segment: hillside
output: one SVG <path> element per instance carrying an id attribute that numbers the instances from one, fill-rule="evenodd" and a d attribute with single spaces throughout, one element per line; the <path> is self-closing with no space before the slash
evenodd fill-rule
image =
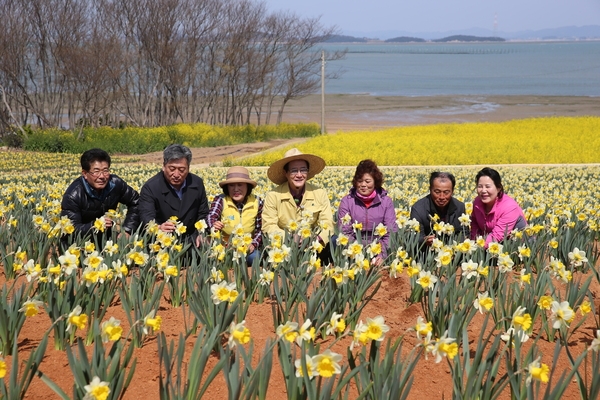
<path id="1" fill-rule="evenodd" d="M 385 40 L 386 43 L 419 43 L 426 42 L 425 39 L 407 36 L 399 36 L 401 37 L 397 37 Z"/>
<path id="2" fill-rule="evenodd" d="M 483 37 L 467 35 L 452 35 L 444 38 L 432 40 L 434 42 L 442 42 L 440 43 L 447 42 L 504 42 L 505 39 L 498 37 Z"/>

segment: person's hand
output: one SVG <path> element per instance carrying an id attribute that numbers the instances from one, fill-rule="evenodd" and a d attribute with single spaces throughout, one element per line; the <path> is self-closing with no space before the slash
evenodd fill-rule
<path id="1" fill-rule="evenodd" d="M 431 246 L 433 242 L 434 238 L 435 240 L 435 235 L 428 235 L 430 236 L 426 236 L 424 242 L 427 246 Z"/>
<path id="2" fill-rule="evenodd" d="M 104 218 L 105 222 L 105 228 L 112 228 L 112 227 L 114 224 L 113 220 L 110 218 L 106 217 Z"/>
<path id="3" fill-rule="evenodd" d="M 224 226 L 223 222 L 219 221 L 217 221 L 213 224 L 212 228 L 216 231 L 221 231 L 224 227 Z"/>
<path id="4" fill-rule="evenodd" d="M 256 247 L 252 244 L 251 243 L 248 247 L 247 255 L 248 254 L 252 254 L 254 252 L 255 248 Z"/>
<path id="5" fill-rule="evenodd" d="M 381 256 L 377 256 L 373 261 L 372 264 L 373 266 L 378 267 L 382 266 L 384 262 L 384 260 Z"/>
<path id="6" fill-rule="evenodd" d="M 202 236 L 200 235 L 198 235 L 195 240 L 195 245 L 196 247 L 200 247 L 200 246 L 202 242 Z"/>
<path id="7" fill-rule="evenodd" d="M 170 233 L 174 232 L 176 226 L 175 225 L 172 221 L 169 220 L 159 225 L 159 229 L 164 232 L 166 233 Z"/>
<path id="8" fill-rule="evenodd" d="M 124 235 L 127 240 L 129 239 L 131 235 L 130 233 L 126 231 L 124 231 L 120 232 L 117 236 L 118 240 L 119 239 Z"/>

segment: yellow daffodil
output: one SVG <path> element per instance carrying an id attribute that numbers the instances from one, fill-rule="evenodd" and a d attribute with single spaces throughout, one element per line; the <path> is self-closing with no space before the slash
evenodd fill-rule
<path id="1" fill-rule="evenodd" d="M 86 393 L 86 397 L 95 400 L 106 400 L 110 393 L 109 383 L 107 382 L 101 381 L 99 377 L 95 376 L 89 384 L 84 386 Z"/>
<path id="2" fill-rule="evenodd" d="M 307 354 L 305 354 L 305 361 L 307 373 L 307 376 L 311 379 L 315 376 L 317 375 L 315 367 L 313 363 L 313 358 L 311 357 Z M 296 377 L 302 377 L 304 376 L 302 366 L 302 361 L 301 359 L 297 359 L 294 364 L 296 369 L 295 372 Z"/>
<path id="3" fill-rule="evenodd" d="M 209 227 L 204 219 L 201 220 L 197 221 L 194 225 L 195 228 L 199 231 L 204 231 Z"/>
<path id="4" fill-rule="evenodd" d="M 434 286 L 438 279 L 436 276 L 432 275 L 430 271 L 419 271 L 419 277 L 416 282 L 417 283 L 424 289 L 426 290 L 433 289 Z"/>
<path id="5" fill-rule="evenodd" d="M 481 314 L 485 314 L 483 313 L 488 312 L 493 308 L 494 303 L 493 299 L 489 297 L 487 290 L 486 292 L 482 293 L 478 293 L 477 298 L 474 302 L 474 307 L 478 309 Z"/>
<path id="6" fill-rule="evenodd" d="M 313 341 L 315 337 L 315 327 L 312 326 L 312 321 L 308 318 L 304 323 L 299 329 L 297 338 L 296 339 L 297 344 L 300 346 L 302 345 L 302 341 Z"/>
<path id="7" fill-rule="evenodd" d="M 363 224 L 357 221 L 355 221 L 352 225 L 353 229 L 357 231 L 361 231 L 363 228 Z"/>
<path id="8" fill-rule="evenodd" d="M 274 272 L 272 271 L 266 270 L 262 267 L 262 271 L 258 278 L 260 278 L 259 283 L 264 286 L 266 286 L 270 285 L 274 278 Z"/>
<path id="9" fill-rule="evenodd" d="M 541 296 L 537 303 L 540 308 L 546 310 L 552 309 L 551 308 L 552 304 L 554 300 L 553 299 L 551 296 L 543 295 L 545 296 Z"/>
<path id="10" fill-rule="evenodd" d="M 291 322 L 289 321 L 284 324 L 277 327 L 276 332 L 279 338 L 283 338 L 289 342 L 294 342 L 298 335 L 298 324 L 295 322 Z"/>
<path id="11" fill-rule="evenodd" d="M 238 292 L 236 288 L 235 282 L 229 283 L 223 281 L 211 285 L 211 297 L 214 304 L 219 304 L 224 301 L 227 301 L 231 303 L 235 301 L 238 296 Z"/>
<path id="12" fill-rule="evenodd" d="M 327 326 L 326 330 L 326 334 L 329 335 L 333 335 L 337 334 L 342 333 L 345 331 L 346 325 L 345 320 L 341 317 L 344 315 L 333 312 L 332 317 L 331 317 Z"/>
<path id="13" fill-rule="evenodd" d="M 564 301 L 560 303 L 556 301 L 553 301 L 551 307 L 551 317 L 553 324 L 553 329 L 560 329 L 562 326 L 569 327 L 569 323 L 572 321 L 575 316 L 575 314 L 573 310 L 570 306 L 568 301 Z"/>
<path id="14" fill-rule="evenodd" d="M 580 310 L 581 315 L 585 315 L 589 313 L 592 310 L 590 301 L 586 300 L 584 300 L 579 307 L 579 312 Z"/>
<path id="15" fill-rule="evenodd" d="M 550 369 L 548 365 L 540 363 L 540 356 L 536 360 L 529 364 L 528 369 L 527 367 L 528 372 L 528 376 L 526 380 L 526 384 L 529 385 L 531 384 L 532 380 L 537 380 L 543 383 L 548 383 L 550 374 Z"/>
<path id="16" fill-rule="evenodd" d="M 454 338 L 447 337 L 448 332 L 446 331 L 442 337 L 436 340 L 433 348 L 432 353 L 435 357 L 435 362 L 438 363 L 445 357 L 451 360 L 458 354 L 458 346 Z"/>
<path id="17" fill-rule="evenodd" d="M 19 310 L 19 312 L 25 312 L 26 317 L 29 317 L 37 315 L 40 311 L 40 308 L 45 304 L 41 301 L 28 299 L 28 300 L 24 302 L 22 306 Z"/>
<path id="18" fill-rule="evenodd" d="M 148 334 L 151 329 L 154 332 L 160 330 L 162 322 L 162 317 L 158 315 L 155 316 L 155 310 L 153 310 L 144 318 L 143 323 L 143 328 L 144 334 Z"/>
<path id="19" fill-rule="evenodd" d="M 335 374 L 341 374 L 341 368 L 340 363 L 342 359 L 342 356 L 336 353 L 333 353 L 329 348 L 321 354 L 312 357 L 312 363 L 314 366 L 314 370 L 316 375 L 326 378 L 330 378 Z"/>
<path id="20" fill-rule="evenodd" d="M 513 314 L 512 320 L 512 324 L 516 329 L 520 329 L 526 331 L 530 330 L 532 323 L 532 319 L 529 313 L 525 313 L 526 309 L 525 307 L 518 307 L 516 311 Z"/>
<path id="21" fill-rule="evenodd" d="M 2 379 L 6 376 L 7 372 L 7 365 L 5 361 L 1 356 L 0 358 L 0 379 Z"/>
<path id="22" fill-rule="evenodd" d="M 81 306 L 77 305 L 69 315 L 68 314 L 67 321 L 68 323 L 66 328 L 66 332 L 70 332 L 73 326 L 78 329 L 84 329 L 87 324 L 88 318 L 86 314 L 81 314 L 82 310 Z"/>
<path id="23" fill-rule="evenodd" d="M 101 334 L 102 340 L 105 344 L 109 341 L 116 341 L 120 339 L 122 335 L 123 330 L 120 325 L 120 321 L 111 316 L 109 320 L 102 323 L 101 328 Z"/>
<path id="24" fill-rule="evenodd" d="M 232 322 L 229 329 L 229 335 L 228 344 L 230 348 L 232 348 L 239 344 L 247 344 L 250 340 L 251 337 L 249 329 L 245 325 L 245 320 L 240 323 L 236 324 L 235 322 Z"/>

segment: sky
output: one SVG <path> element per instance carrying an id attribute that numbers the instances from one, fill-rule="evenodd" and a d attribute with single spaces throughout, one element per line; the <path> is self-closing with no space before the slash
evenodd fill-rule
<path id="1" fill-rule="evenodd" d="M 525 30 L 537 30 L 570 26 L 600 25 L 600 0 L 263 0 L 270 11 L 292 11 L 303 17 L 321 17 L 321 22 L 326 26 L 337 25 L 344 35 L 359 32 L 395 31 L 420 32 L 442 32 L 473 28 L 481 28 L 494 30 L 494 16 L 497 21 L 497 32 L 515 32 Z"/>

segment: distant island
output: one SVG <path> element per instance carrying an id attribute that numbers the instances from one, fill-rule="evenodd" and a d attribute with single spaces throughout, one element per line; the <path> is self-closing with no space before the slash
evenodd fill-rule
<path id="1" fill-rule="evenodd" d="M 368 38 L 362 37 L 362 38 L 346 35 L 333 35 L 323 42 L 328 43 L 419 43 L 434 42 L 438 43 L 451 42 L 502 42 L 507 41 L 503 38 L 499 37 L 485 37 L 469 35 L 454 35 L 438 39 L 430 40 L 426 40 L 422 38 L 406 36 L 395 37 L 384 41 L 374 38 Z"/>
<path id="2" fill-rule="evenodd" d="M 351 36 L 343 35 L 333 35 L 323 42 L 328 43 L 365 43 L 370 41 L 365 38 L 360 38 Z"/>
<path id="3" fill-rule="evenodd" d="M 444 38 L 431 40 L 434 42 L 502 42 L 507 41 L 503 38 L 497 37 L 483 37 L 467 35 L 455 35 L 449 36 Z"/>
<path id="4" fill-rule="evenodd" d="M 426 42 L 426 40 L 421 38 L 412 37 L 404 36 L 400 36 L 402 37 L 398 37 L 385 40 L 386 43 L 412 43 L 416 42 L 420 43 L 422 42 Z"/>

